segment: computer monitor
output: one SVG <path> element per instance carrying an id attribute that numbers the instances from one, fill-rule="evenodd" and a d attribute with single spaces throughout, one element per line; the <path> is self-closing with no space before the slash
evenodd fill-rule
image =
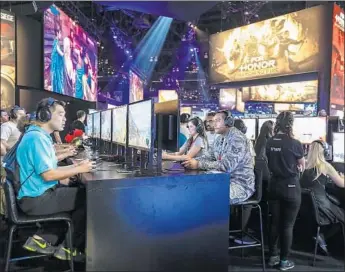
<path id="1" fill-rule="evenodd" d="M 100 131 L 101 123 L 100 117 L 101 113 L 99 112 L 93 114 L 93 128 L 94 126 L 93 133 L 93 138 L 98 139 L 100 139 L 101 129 Z"/>
<path id="2" fill-rule="evenodd" d="M 128 105 L 128 146 L 134 148 L 147 151 L 151 150 L 152 145 L 153 121 L 153 100 L 144 100 L 146 101 L 141 101 L 133 103 Z"/>
<path id="3" fill-rule="evenodd" d="M 333 133 L 333 162 L 338 163 L 343 163 L 345 162 L 344 157 L 344 133 Z"/>
<path id="4" fill-rule="evenodd" d="M 112 110 L 112 116 L 113 114 L 112 120 L 112 124 L 113 128 L 112 133 L 112 142 L 113 142 L 119 145 L 126 146 L 127 144 L 127 115 L 128 107 L 129 106 L 125 105 L 123 106 L 117 107 Z"/>
<path id="5" fill-rule="evenodd" d="M 321 140 L 326 141 L 327 131 L 327 121 L 326 117 L 297 117 L 299 118 L 294 118 L 294 124 L 293 129 L 294 137 L 304 144 L 310 144 L 314 141 L 317 140 Z"/>
<path id="6" fill-rule="evenodd" d="M 93 137 L 93 114 L 88 114 L 87 117 L 87 121 L 86 119 L 87 123 L 86 130 L 86 135 L 89 137 Z"/>
<path id="7" fill-rule="evenodd" d="M 101 112 L 101 138 L 102 140 L 110 142 L 111 140 L 111 136 L 112 114 L 111 110 L 106 110 Z"/>
<path id="8" fill-rule="evenodd" d="M 255 140 L 256 138 L 256 119 L 252 118 L 250 119 L 242 119 L 245 124 L 247 128 L 246 137 L 251 140 Z"/>
<path id="9" fill-rule="evenodd" d="M 158 140 L 161 140 L 160 146 L 163 150 L 167 150 L 175 152 L 179 151 L 179 142 L 178 142 L 180 130 L 180 109 L 178 100 L 173 100 L 171 101 L 163 102 L 155 104 L 154 111 L 156 115 L 156 140 L 155 147 L 158 147 Z"/>

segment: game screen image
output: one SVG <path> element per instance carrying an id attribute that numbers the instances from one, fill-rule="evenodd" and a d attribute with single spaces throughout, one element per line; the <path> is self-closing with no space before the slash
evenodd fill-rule
<path id="1" fill-rule="evenodd" d="M 14 14 L 4 10 L 0 10 L 1 18 L 0 24 L 1 44 L 1 51 L 0 76 L 1 85 L 0 87 L 1 109 L 8 109 L 14 106 L 15 102 L 15 83 L 16 67 L 15 69 L 16 57 L 15 18 Z"/>
<path id="2" fill-rule="evenodd" d="M 96 42 L 84 30 L 62 11 L 54 5 L 53 5 L 44 12 L 44 88 L 49 91 L 89 101 L 96 101 L 97 95 L 97 52 L 98 50 Z"/>
<path id="3" fill-rule="evenodd" d="M 236 97 L 237 89 L 220 89 L 219 98 L 219 105 L 220 109 L 233 110 L 235 110 L 236 106 Z"/>
<path id="4" fill-rule="evenodd" d="M 122 106 L 113 109 L 113 134 L 112 141 L 119 144 L 126 145 L 127 143 L 127 106 Z"/>
<path id="5" fill-rule="evenodd" d="M 146 150 L 150 149 L 152 140 L 151 138 L 152 132 L 152 115 L 153 107 L 152 100 L 146 100 L 148 101 L 139 102 L 134 104 L 130 104 L 128 107 L 128 146 L 140 149 L 144 149 Z"/>
<path id="6" fill-rule="evenodd" d="M 131 103 L 143 100 L 144 94 L 144 85 L 143 80 L 141 80 L 139 76 L 132 71 L 129 72 L 130 78 L 130 88 L 129 86 L 130 92 L 129 103 Z"/>
<path id="7" fill-rule="evenodd" d="M 273 122 L 275 125 L 276 119 L 277 118 L 263 118 L 261 119 L 260 117 L 258 124 L 258 137 L 260 133 L 260 130 L 262 126 L 264 123 L 265 122 L 269 120 Z"/>
<path id="8" fill-rule="evenodd" d="M 314 141 L 317 140 L 321 140 L 326 141 L 327 125 L 327 121 L 325 117 L 297 117 L 299 118 L 294 118 L 294 124 L 293 129 L 294 137 L 299 140 L 302 144 L 309 144 Z"/>
<path id="9" fill-rule="evenodd" d="M 174 90 L 160 90 L 159 89 L 158 102 L 165 102 L 173 100 L 178 100 L 178 95 L 176 91 Z"/>
<path id="10" fill-rule="evenodd" d="M 180 115 L 184 113 L 191 115 L 192 113 L 192 107 L 180 107 Z"/>
<path id="11" fill-rule="evenodd" d="M 344 31 L 344 22 L 345 18 L 344 11 L 339 6 L 334 4 L 333 17 L 333 27 L 332 50 L 332 63 L 331 82 L 331 86 L 330 99 L 331 109 L 340 110 L 344 108 L 344 99 L 345 78 L 344 74 L 345 72 L 344 68 L 345 64 L 345 57 L 344 48 L 345 44 Z"/>
<path id="12" fill-rule="evenodd" d="M 111 116 L 112 118 L 111 114 L 112 114 L 111 110 L 101 111 L 101 139 L 105 141 L 111 141 Z"/>
<path id="13" fill-rule="evenodd" d="M 88 114 L 87 117 L 86 133 L 86 134 L 88 137 L 92 137 L 93 135 L 93 116 L 92 114 Z"/>
<path id="14" fill-rule="evenodd" d="M 251 140 L 255 140 L 256 138 L 256 119 L 242 119 L 244 122 L 247 128 L 247 130 L 246 134 L 247 138 Z"/>
<path id="15" fill-rule="evenodd" d="M 318 71 L 323 59 L 321 52 L 320 46 L 325 24 L 325 7 L 321 6 L 317 6 L 244 26 L 219 33 L 210 36 L 210 65 L 209 69 L 210 73 L 210 81 L 213 83 L 220 83 L 249 80 Z"/>
<path id="16" fill-rule="evenodd" d="M 333 162 L 344 163 L 344 133 L 333 133 Z"/>
<path id="17" fill-rule="evenodd" d="M 101 129 L 100 130 L 101 123 L 100 116 L 100 112 L 98 112 L 93 114 L 93 128 L 94 126 L 93 133 L 93 138 L 95 138 L 100 139 Z"/>
<path id="18" fill-rule="evenodd" d="M 262 116 L 269 115 L 273 114 L 273 103 L 269 103 L 251 102 L 246 102 L 245 105 L 245 114 L 257 115 Z"/>

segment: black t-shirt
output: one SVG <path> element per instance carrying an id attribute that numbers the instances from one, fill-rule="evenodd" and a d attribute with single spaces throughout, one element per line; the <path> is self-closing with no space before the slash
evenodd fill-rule
<path id="1" fill-rule="evenodd" d="M 77 129 L 84 131 L 82 132 L 85 132 L 85 127 L 84 123 L 79 120 L 75 120 L 75 122 L 74 120 L 70 127 L 70 131 L 74 131 L 72 130 Z"/>
<path id="2" fill-rule="evenodd" d="M 299 173 L 297 166 L 298 164 L 297 160 L 298 160 L 304 157 L 304 152 L 302 144 L 298 140 L 291 138 L 285 134 L 277 134 L 268 140 L 266 147 L 266 153 L 268 160 L 268 165 L 271 172 L 273 176 L 279 179 L 287 179 L 297 177 Z"/>

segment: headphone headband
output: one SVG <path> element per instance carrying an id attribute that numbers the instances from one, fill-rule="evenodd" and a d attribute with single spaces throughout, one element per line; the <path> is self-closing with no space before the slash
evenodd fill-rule
<path id="1" fill-rule="evenodd" d="M 232 115 L 231 111 L 223 110 L 216 112 L 219 113 L 223 113 L 225 116 L 224 122 L 227 127 L 233 127 L 234 125 L 234 119 Z"/>
<path id="2" fill-rule="evenodd" d="M 325 158 L 329 158 L 331 154 L 331 153 L 328 143 L 322 140 L 315 140 L 311 143 L 317 143 L 321 145 L 324 151 L 324 154 Z"/>

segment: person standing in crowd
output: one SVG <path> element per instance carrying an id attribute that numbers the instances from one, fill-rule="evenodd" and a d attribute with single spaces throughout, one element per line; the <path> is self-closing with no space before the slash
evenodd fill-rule
<path id="1" fill-rule="evenodd" d="M 69 178 L 81 173 L 90 172 L 94 165 L 92 162 L 86 160 L 74 165 L 62 167 L 58 167 L 58 161 L 50 134 L 54 131 L 63 131 L 66 119 L 65 116 L 64 104 L 51 98 L 47 98 L 39 102 L 36 114 L 36 121 L 27 129 L 18 146 L 16 152 L 16 156 L 20 171 L 20 178 L 21 186 L 17 194 L 18 202 L 20 207 L 23 212 L 29 215 L 45 215 L 63 212 L 68 212 L 72 214 L 72 219 L 74 227 L 73 238 L 75 248 L 81 250 L 85 250 L 85 191 L 77 187 L 69 187 Z M 65 260 L 70 259 L 71 252 L 63 243 L 56 247 L 51 244 L 50 241 L 44 239 L 43 235 L 36 234 L 27 240 L 23 247 L 28 250 L 45 254 L 53 255 L 57 258 Z"/>
<path id="2" fill-rule="evenodd" d="M 1 142 L 4 146 L 6 149 L 6 151 L 10 150 L 15 144 L 18 140 L 21 134 L 17 126 L 18 126 L 18 122 L 20 122 L 22 118 L 26 118 L 26 114 L 24 109 L 20 107 L 16 106 L 15 106 L 11 109 L 10 114 L 10 121 L 6 122 L 1 125 Z"/>
<path id="3" fill-rule="evenodd" d="M 85 111 L 81 110 L 77 111 L 77 119 L 74 121 L 73 122 L 70 127 L 70 132 L 71 132 L 75 129 L 77 129 L 83 131 L 85 134 L 85 123 L 86 115 Z"/>
<path id="4" fill-rule="evenodd" d="M 204 120 L 206 131 L 207 131 L 206 133 L 208 141 L 209 146 L 212 147 L 214 143 L 214 141 L 217 135 L 215 132 L 213 119 L 216 114 L 215 112 L 209 112 L 206 117 L 205 122 Z"/>
<path id="5" fill-rule="evenodd" d="M 213 146 L 201 157 L 197 159 L 189 159 L 182 163 L 183 166 L 190 169 L 213 170 L 231 173 L 230 174 L 231 179 L 230 188 L 230 204 L 240 203 L 251 197 L 255 191 L 255 180 L 253 163 L 253 159 L 248 142 L 245 135 L 235 128 L 233 126 L 234 120 L 230 112 L 222 111 L 216 114 L 214 118 L 214 124 L 215 132 L 220 135 L 216 139 Z"/>
<path id="6" fill-rule="evenodd" d="M 189 119 L 187 127 L 188 128 L 190 137 L 180 149 L 177 153 L 173 154 L 163 153 L 162 155 L 162 159 L 167 160 L 179 161 L 183 161 L 192 158 L 197 158 L 201 157 L 206 150 L 207 150 L 208 146 L 207 138 L 204 125 L 202 120 L 198 116 L 193 118 Z"/>
<path id="7" fill-rule="evenodd" d="M 332 201 L 326 192 L 325 188 L 329 178 L 340 188 L 345 188 L 344 174 L 338 174 L 334 167 L 326 161 L 325 157 L 330 151 L 327 143 L 320 140 L 317 140 L 312 143 L 309 150 L 307 158 L 306 168 L 301 178 L 301 184 L 302 188 L 310 189 L 314 195 L 319 217 L 322 225 L 329 225 L 336 222 L 341 222 L 344 226 L 345 222 L 345 213 L 343 209 Z M 322 250 L 328 253 L 326 241 L 334 232 L 329 231 L 325 237 L 322 233 L 317 238 L 320 246 Z"/>
<path id="8" fill-rule="evenodd" d="M 281 112 L 277 117 L 274 129 L 274 136 L 268 140 L 266 148 L 266 153 L 268 160 L 269 169 L 272 174 L 269 191 L 270 191 L 270 207 L 272 215 L 270 239 L 269 240 L 269 266 L 274 266 L 279 265 L 282 271 L 288 270 L 294 268 L 294 262 L 288 260 L 289 254 L 293 239 L 293 229 L 300 206 L 301 202 L 301 188 L 299 178 L 300 172 L 304 171 L 305 166 L 304 151 L 301 143 L 297 140 L 293 138 L 293 126 L 294 120 L 292 112 Z M 280 256 L 278 256 L 278 240 L 280 237 Z"/>
<path id="9" fill-rule="evenodd" d="M 186 113 L 182 113 L 180 117 L 180 126 L 179 143 L 179 147 L 181 148 L 185 143 L 189 137 L 189 132 L 187 128 L 187 124 L 190 117 L 190 115 Z"/>
<path id="10" fill-rule="evenodd" d="M 1 126 L 4 122 L 5 123 L 9 121 L 9 116 L 7 112 L 7 111 L 1 109 L 0 124 Z"/>

